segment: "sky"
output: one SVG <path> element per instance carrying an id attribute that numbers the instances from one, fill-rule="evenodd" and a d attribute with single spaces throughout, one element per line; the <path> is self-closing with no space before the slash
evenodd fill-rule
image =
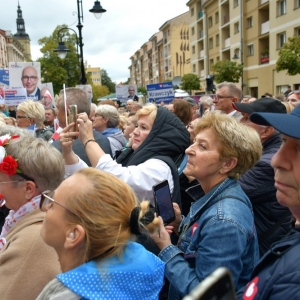
<path id="1" fill-rule="evenodd" d="M 154 34 L 159 31 L 159 28 L 168 20 L 188 11 L 186 4 L 189 0 L 101 0 L 100 2 L 103 8 L 107 10 L 98 21 L 90 11 L 94 4 L 94 0 L 82 0 L 83 4 L 83 15 L 84 19 L 82 33 L 84 46 L 83 49 L 84 58 L 91 67 L 99 67 L 106 70 L 111 80 L 117 83 L 126 81 L 130 75 L 128 67 L 130 66 L 130 57 Z M 34 60 L 42 56 L 39 50 L 38 40 L 45 36 L 50 36 L 53 32 L 57 25 L 66 24 L 78 33 L 77 25 L 78 21 L 77 16 L 77 1 L 73 0 L 19 0 L 23 15 L 26 31 L 29 35 L 31 40 L 31 49 L 32 59 Z M 9 30 L 14 34 L 16 33 L 16 24 L 18 0 L 1 0 L 5 2 L 5 13 L 2 12 L 0 20 L 0 29 Z"/>

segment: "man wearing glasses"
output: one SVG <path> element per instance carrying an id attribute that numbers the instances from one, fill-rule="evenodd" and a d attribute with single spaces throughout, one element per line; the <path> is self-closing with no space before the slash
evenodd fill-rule
<path id="1" fill-rule="evenodd" d="M 228 82 L 224 82 L 217 85 L 216 95 L 214 100 L 212 101 L 215 105 L 215 110 L 219 110 L 234 118 L 239 121 L 242 117 L 242 116 L 241 112 L 237 111 L 232 105 L 232 103 L 236 102 L 240 102 L 243 97 L 241 89 L 234 83 Z"/>
<path id="2" fill-rule="evenodd" d="M 135 87 L 130 85 L 128 88 L 128 92 L 129 96 L 128 94 L 128 99 L 130 99 L 134 101 L 138 101 L 138 97 L 139 96 L 135 95 Z"/>
<path id="3" fill-rule="evenodd" d="M 37 71 L 34 67 L 30 66 L 28 66 L 24 68 L 22 72 L 22 79 L 21 77 L 22 83 L 24 88 L 26 88 L 28 98 L 33 100 L 36 101 L 40 100 L 40 90 L 38 86 L 37 87 L 38 80 L 38 76 Z"/>

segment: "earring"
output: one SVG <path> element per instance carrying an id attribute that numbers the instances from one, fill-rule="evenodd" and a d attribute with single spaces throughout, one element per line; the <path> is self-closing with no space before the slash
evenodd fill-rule
<path id="1" fill-rule="evenodd" d="M 75 238 L 75 236 L 73 232 L 72 231 L 69 235 L 70 238 L 73 239 Z"/>

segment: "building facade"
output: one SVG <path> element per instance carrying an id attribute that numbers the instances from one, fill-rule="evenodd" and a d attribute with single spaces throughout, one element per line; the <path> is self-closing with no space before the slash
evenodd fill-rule
<path id="1" fill-rule="evenodd" d="M 101 76 L 101 72 L 100 67 L 91 67 L 90 65 L 86 67 L 86 73 L 89 74 L 94 85 L 99 86 L 103 85 L 102 84 Z"/>
<path id="2" fill-rule="evenodd" d="M 239 0 L 190 0 L 187 4 L 192 20 L 190 24 L 191 72 L 198 75 L 202 81 L 201 85 L 205 85 L 205 77 L 211 73 L 211 66 L 219 60 L 234 60 L 243 65 L 243 74 L 239 82 L 243 89 L 243 93 L 258 97 L 268 92 L 274 95 L 284 92 L 289 84 L 294 89 L 299 89 L 300 81 L 300 75 L 288 76 L 285 71 L 276 72 L 275 69 L 279 51 L 283 44 L 288 41 L 288 37 L 300 34 L 299 14 L 300 10 L 300 1 L 294 0 L 249 0 L 245 1 Z"/>
<path id="3" fill-rule="evenodd" d="M 6 38 L 6 32 L 4 30 L 0 30 L 0 68 L 7 68 L 8 66 L 8 57 L 7 53 Z"/>

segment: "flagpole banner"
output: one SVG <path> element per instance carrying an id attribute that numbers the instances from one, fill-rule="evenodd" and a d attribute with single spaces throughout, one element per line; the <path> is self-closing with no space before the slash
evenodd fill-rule
<path id="1" fill-rule="evenodd" d="M 126 100 L 131 100 L 138 101 L 137 90 L 137 85 L 135 84 L 131 84 L 133 85 L 117 85 L 116 88 L 116 94 L 117 100 L 124 102 L 128 101 Z"/>
<path id="2" fill-rule="evenodd" d="M 40 85 L 41 95 L 41 104 L 43 104 L 45 108 L 46 109 L 51 108 L 55 108 L 56 106 L 54 94 L 53 90 L 53 86 L 52 82 L 48 83 L 43 83 Z"/>
<path id="3" fill-rule="evenodd" d="M 41 93 L 40 89 L 41 83 L 41 67 L 39 62 L 9 62 L 9 83 L 10 89 L 22 88 L 26 89 L 27 98 L 32 100 L 37 101 L 41 100 Z"/>
<path id="4" fill-rule="evenodd" d="M 14 89 L 7 89 L 3 90 L 4 92 L 5 100 L 4 104 L 7 106 L 16 106 L 22 102 L 27 100 L 27 93 L 25 88 L 18 88 Z"/>
<path id="5" fill-rule="evenodd" d="M 5 89 L 9 88 L 9 69 L 7 68 L 0 68 L 0 88 Z"/>
<path id="6" fill-rule="evenodd" d="M 160 83 L 147 85 L 147 89 L 148 97 L 149 101 L 158 104 L 162 101 L 166 104 L 170 103 L 174 98 L 174 92 L 172 82 L 163 82 L 165 83 Z"/>

